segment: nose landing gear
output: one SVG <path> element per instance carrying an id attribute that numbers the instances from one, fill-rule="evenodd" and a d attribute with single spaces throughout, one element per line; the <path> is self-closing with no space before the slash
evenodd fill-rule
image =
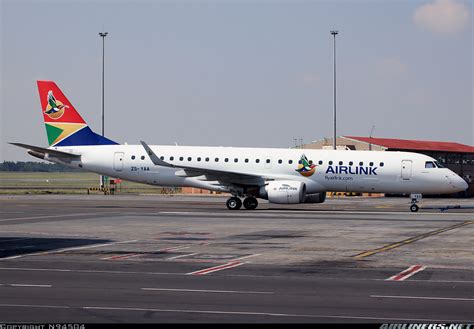
<path id="1" fill-rule="evenodd" d="M 416 212 L 419 210 L 419 206 L 416 204 L 422 200 L 422 194 L 411 194 L 410 196 L 411 200 L 411 204 L 410 209 L 411 212 Z"/>

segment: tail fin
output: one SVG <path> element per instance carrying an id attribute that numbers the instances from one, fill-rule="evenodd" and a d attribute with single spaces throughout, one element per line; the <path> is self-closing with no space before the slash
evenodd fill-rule
<path id="1" fill-rule="evenodd" d="M 48 141 L 50 146 L 68 146 L 91 145 L 112 145 L 117 143 L 95 133 L 89 128 L 87 124 L 55 83 L 51 81 L 37 81 L 39 93 Z"/>

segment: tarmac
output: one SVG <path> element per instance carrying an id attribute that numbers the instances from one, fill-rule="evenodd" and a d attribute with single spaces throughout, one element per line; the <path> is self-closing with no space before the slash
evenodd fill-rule
<path id="1" fill-rule="evenodd" d="M 77 323 L 162 323 L 166 322 L 275 323 L 285 322 L 338 323 L 401 323 L 474 323 L 474 199 L 423 199 L 419 213 L 410 213 L 408 198 L 329 198 L 324 204 L 277 205 L 261 202 L 257 210 L 227 211 L 224 196 L 103 196 L 32 195 L 28 196 L 0 196 L 0 322 Z"/>

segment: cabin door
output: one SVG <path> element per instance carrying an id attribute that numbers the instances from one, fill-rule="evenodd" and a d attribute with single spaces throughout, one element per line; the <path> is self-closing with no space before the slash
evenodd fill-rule
<path id="1" fill-rule="evenodd" d="M 116 171 L 123 171 L 124 164 L 124 153 L 122 152 L 115 152 L 114 155 L 114 164 L 113 164 L 115 172 Z"/>
<path id="2" fill-rule="evenodd" d="M 412 161 L 410 160 L 402 160 L 401 165 L 401 176 L 402 180 L 411 180 L 412 176 Z"/>

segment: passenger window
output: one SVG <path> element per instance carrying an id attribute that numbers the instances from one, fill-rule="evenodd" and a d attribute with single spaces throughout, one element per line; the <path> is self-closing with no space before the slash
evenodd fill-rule
<path id="1" fill-rule="evenodd" d="M 193 159 L 190 157 L 188 157 L 187 160 L 190 161 Z"/>
<path id="2" fill-rule="evenodd" d="M 302 164 L 302 161 L 300 160 L 298 160 L 298 164 Z"/>
<path id="3" fill-rule="evenodd" d="M 210 158 L 209 160 L 209 157 L 206 157 L 205 160 L 207 162 L 209 162 Z"/>
<path id="4" fill-rule="evenodd" d="M 329 161 L 329 165 L 332 165 L 333 163 L 333 161 Z"/>
<path id="5" fill-rule="evenodd" d="M 312 165 L 313 163 L 313 161 L 311 160 L 309 160 L 309 164 Z"/>
<path id="6" fill-rule="evenodd" d="M 382 161 L 380 164 L 380 167 L 383 167 L 384 165 L 384 163 Z"/>
<path id="7" fill-rule="evenodd" d="M 161 156 L 160 159 L 163 160 L 166 158 L 163 156 Z"/>
<path id="8" fill-rule="evenodd" d="M 279 164 L 282 164 L 282 160 L 280 158 L 278 161 Z"/>
<path id="9" fill-rule="evenodd" d="M 218 162 L 219 160 L 219 158 L 215 158 L 215 162 Z"/>
<path id="10" fill-rule="evenodd" d="M 133 161 L 135 159 L 135 155 L 132 155 L 131 158 Z"/>
<path id="11" fill-rule="evenodd" d="M 359 166 L 363 166 L 363 162 L 359 162 Z"/>
<path id="12" fill-rule="evenodd" d="M 369 166 L 373 166 L 374 164 L 375 163 L 371 162 L 370 161 Z"/>
<path id="13" fill-rule="evenodd" d="M 181 157 L 180 156 L 179 161 L 183 161 L 184 159 L 185 158 Z"/>
<path id="14" fill-rule="evenodd" d="M 349 166 L 352 166 L 353 164 L 353 162 L 351 160 L 349 163 Z"/>
<path id="15" fill-rule="evenodd" d="M 425 168 L 435 168 L 435 164 L 433 162 L 429 161 L 427 162 L 425 162 Z"/>
<path id="16" fill-rule="evenodd" d="M 170 161 L 173 161 L 174 159 L 174 157 L 172 155 L 170 158 Z"/>
<path id="17" fill-rule="evenodd" d="M 238 162 L 238 158 L 234 158 L 234 162 L 237 163 Z"/>
<path id="18" fill-rule="evenodd" d="M 199 163 L 201 161 L 201 157 L 198 157 L 197 160 Z"/>
<path id="19" fill-rule="evenodd" d="M 293 160 L 289 160 L 288 163 L 291 164 L 293 163 Z"/>
<path id="20" fill-rule="evenodd" d="M 270 159 L 266 159 L 266 163 L 269 164 L 270 163 Z"/>
<path id="21" fill-rule="evenodd" d="M 343 161 L 341 161 L 340 160 L 339 165 L 343 165 Z"/>
<path id="22" fill-rule="evenodd" d="M 227 158 L 226 157 L 224 161 L 227 162 L 230 160 Z"/>
<path id="23" fill-rule="evenodd" d="M 245 160 L 245 163 L 248 163 L 249 161 L 249 159 L 247 157 Z"/>
<path id="24" fill-rule="evenodd" d="M 145 156 L 141 156 L 141 160 L 144 160 L 145 158 Z"/>
<path id="25" fill-rule="evenodd" d="M 320 165 L 324 164 L 323 163 L 323 161 L 321 160 L 317 163 Z"/>
<path id="26" fill-rule="evenodd" d="M 261 161 L 258 159 L 255 160 L 257 164 L 258 163 Z"/>

